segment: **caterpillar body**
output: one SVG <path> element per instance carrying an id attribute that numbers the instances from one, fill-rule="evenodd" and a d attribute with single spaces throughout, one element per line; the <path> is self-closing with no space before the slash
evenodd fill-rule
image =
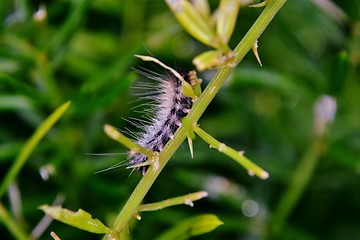
<path id="1" fill-rule="evenodd" d="M 188 114 L 192 106 L 192 98 L 184 95 L 183 92 L 182 82 L 178 75 L 173 74 L 172 70 L 169 74 L 163 75 L 157 74 L 144 69 L 134 69 L 139 73 L 158 82 L 154 90 L 145 97 L 154 101 L 154 103 L 150 110 L 154 115 L 150 120 L 149 125 L 143 126 L 143 131 L 136 136 L 135 142 L 142 147 L 146 148 L 159 153 L 162 151 L 167 142 L 173 138 L 176 131 L 181 125 L 181 119 Z M 128 160 L 130 167 L 132 166 L 143 175 L 145 174 L 149 167 L 149 165 L 141 165 L 148 160 L 148 156 L 138 152 L 130 152 L 128 154 Z M 186 82 L 190 81 L 190 74 L 180 74 L 181 76 Z"/>

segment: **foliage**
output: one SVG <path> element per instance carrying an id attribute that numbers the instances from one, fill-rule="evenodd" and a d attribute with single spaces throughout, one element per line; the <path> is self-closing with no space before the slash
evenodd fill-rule
<path id="1" fill-rule="evenodd" d="M 286 239 L 348 239 L 359 238 L 358 217 L 360 213 L 359 177 L 360 93 L 359 55 L 360 43 L 359 29 L 360 3 L 356 1 L 306 1 L 294 0 L 287 2 L 259 40 L 259 53 L 264 66 L 260 67 L 252 54 L 248 54 L 228 80 L 199 121 L 201 128 L 229 146 L 244 149 L 248 157 L 268 171 L 270 176 L 266 181 L 253 178 L 222 154 L 212 150 L 200 139 L 194 139 L 194 160 L 190 156 L 187 146 L 180 148 L 161 174 L 145 198 L 145 204 L 205 189 L 209 194 L 208 198 L 196 202 L 194 207 L 179 206 L 152 212 L 143 212 L 141 222 L 130 222 L 132 239 L 145 239 L 158 236 L 177 224 L 198 214 L 215 213 L 224 224 L 211 233 L 195 237 L 197 239 L 275 238 Z M 126 149 L 108 139 L 103 131 L 103 124 L 108 123 L 121 129 L 131 126 L 121 118 L 142 117 L 128 103 L 136 99 L 130 87 L 138 78 L 130 68 L 145 65 L 132 55 L 150 53 L 169 65 L 191 70 L 193 57 L 209 49 L 190 37 L 180 26 L 164 2 L 159 0 L 51 1 L 42 6 L 40 1 L 3 0 L 0 9 L 1 22 L 0 33 L 0 145 L 1 183 L 24 144 L 42 122 L 64 102 L 73 101 L 70 108 L 40 142 L 1 201 L 0 213 L 9 212 L 21 236 L 31 233 L 36 237 L 35 226 L 44 215 L 37 207 L 63 198 L 63 206 L 69 209 L 84 209 L 109 227 L 141 177 L 122 167 L 104 173 L 94 174 L 124 160 Z M 325 132 L 319 137 L 315 123 L 319 115 L 313 108 L 325 94 L 336 100 L 337 108 L 335 119 L 326 123 Z M 237 44 L 260 13 L 261 9 L 241 8 L 234 34 L 229 43 L 231 49 Z M 39 239 L 49 239 L 49 232 L 54 231 L 63 239 L 99 239 L 96 235 L 90 234 L 54 221 Z M 8 226 L 0 224 L 1 239 L 13 239 Z M 212 76 L 212 70 L 201 74 L 205 87 Z M 43 7 L 48 11 L 45 20 L 39 11 Z M 293 192 L 294 183 L 300 184 L 302 190 Z M 213 9 L 219 1 L 211 1 Z"/>

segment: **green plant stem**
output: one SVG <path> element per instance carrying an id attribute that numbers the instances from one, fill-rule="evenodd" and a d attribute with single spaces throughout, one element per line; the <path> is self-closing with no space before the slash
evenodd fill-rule
<path id="1" fill-rule="evenodd" d="M 0 222 L 2 222 L 15 238 L 19 240 L 27 240 L 28 238 L 24 232 L 20 229 L 18 224 L 15 222 L 13 220 L 8 213 L 4 207 L 2 203 L 0 203 Z"/>
<path id="2" fill-rule="evenodd" d="M 323 152 L 324 148 L 324 139 L 317 137 L 307 151 L 304 156 L 301 160 L 294 173 L 288 189 L 284 194 L 279 202 L 278 206 L 276 210 L 272 219 L 271 229 L 272 233 L 277 234 L 281 229 L 302 195 L 304 192 L 310 180 L 313 175 L 314 171 L 320 156 Z"/>
<path id="3" fill-rule="evenodd" d="M 177 197 L 164 200 L 159 202 L 141 205 L 139 206 L 137 210 L 138 212 L 145 211 L 154 211 L 162 209 L 168 207 L 176 205 L 187 204 L 185 205 L 193 206 L 193 202 L 201 199 L 208 196 L 208 193 L 204 191 L 200 191 L 202 192 L 198 192 L 192 193 Z"/>
<path id="4" fill-rule="evenodd" d="M 184 127 L 180 127 L 175 134 L 173 140 L 168 142 L 159 157 L 159 164 L 154 164 L 150 166 L 147 172 L 140 181 L 118 215 L 113 225 L 113 232 L 109 234 L 105 235 L 103 239 L 119 239 L 119 235 L 131 218 L 161 171 L 174 153 L 185 139 L 187 135 L 187 131 Z M 234 50 L 236 65 L 241 61 L 248 51 L 249 51 L 281 7 L 287 0 L 270 0 L 261 14 L 247 33 Z M 229 68 L 221 68 L 194 104 L 187 118 L 189 122 L 196 123 L 204 112 L 205 110 L 236 66 Z M 155 165 L 157 169 L 153 169 Z"/>
<path id="5" fill-rule="evenodd" d="M 133 152 L 138 152 L 147 156 L 151 159 L 155 157 L 155 153 L 152 151 L 137 144 L 128 138 L 127 137 L 112 126 L 107 124 L 105 124 L 104 127 L 104 131 L 107 135 L 107 136 L 125 146 Z"/>
<path id="6" fill-rule="evenodd" d="M 237 162 L 241 165 L 248 171 L 249 175 L 255 175 L 262 179 L 267 179 L 269 175 L 268 173 L 258 166 L 245 157 L 241 151 L 239 152 L 218 141 L 199 127 L 195 125 L 194 130 L 197 135 L 198 135 L 212 147 L 216 148 L 218 151 L 223 153 L 231 158 Z"/>
<path id="7" fill-rule="evenodd" d="M 208 85 L 201 96 L 197 100 L 187 118 L 188 118 L 190 122 L 197 122 L 207 107 L 235 68 L 253 46 L 255 42 L 260 36 L 269 24 L 277 12 L 286 1 L 287 0 L 270 0 L 265 8 L 261 14 L 243 38 L 233 51 L 235 56 L 235 60 L 236 66 L 232 67 L 226 67 L 219 69 L 213 79 Z"/>
<path id="8" fill-rule="evenodd" d="M 21 169 L 24 165 L 31 154 L 40 141 L 50 129 L 57 121 L 66 111 L 70 107 L 70 102 L 66 102 L 56 109 L 48 118 L 44 120 L 36 130 L 32 136 L 27 141 L 15 160 L 10 169 L 7 173 L 0 187 L 0 200 L 3 195 L 10 184 L 15 178 Z"/>

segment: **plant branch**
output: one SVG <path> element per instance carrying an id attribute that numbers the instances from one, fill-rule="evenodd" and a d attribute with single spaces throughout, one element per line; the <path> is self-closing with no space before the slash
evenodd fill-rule
<path id="1" fill-rule="evenodd" d="M 147 204 L 140 205 L 137 210 L 138 212 L 145 211 L 154 211 L 162 209 L 171 206 L 184 204 L 188 205 L 192 207 L 194 205 L 193 202 L 201 199 L 208 196 L 208 193 L 204 191 L 200 191 L 202 192 L 198 192 L 192 193 L 177 197 L 164 200 L 159 202 Z"/>
<path id="2" fill-rule="evenodd" d="M 244 156 L 242 151 L 237 151 L 218 141 L 199 127 L 195 125 L 194 130 L 197 135 L 198 135 L 206 142 L 212 147 L 216 148 L 218 151 L 223 153 L 231 158 L 237 162 L 241 165 L 248 171 L 249 175 L 255 175 L 262 179 L 267 179 L 269 176 L 268 172 L 267 172 L 252 162 Z"/>
<path id="3" fill-rule="evenodd" d="M 24 240 L 28 239 L 28 238 L 24 232 L 20 229 L 18 224 L 11 218 L 9 214 L 6 210 L 2 203 L 0 201 L 0 220 L 12 234 L 16 239 L 20 240 Z"/>
<path id="4" fill-rule="evenodd" d="M 103 239 L 119 239 L 120 232 L 122 231 L 129 221 L 161 171 L 187 136 L 187 130 L 183 127 L 181 127 L 175 132 L 174 139 L 168 142 L 159 156 L 158 163 L 160 164 L 152 164 L 146 173 L 140 181 L 127 201 L 117 217 L 113 225 L 113 231 L 109 234 L 105 235 Z M 253 46 L 256 40 L 257 40 L 281 7 L 287 0 L 270 0 L 261 14 L 247 33 L 234 50 L 236 65 L 241 61 L 246 54 Z M 196 123 L 204 112 L 207 107 L 220 89 L 224 82 L 230 75 L 236 66 L 232 67 L 226 67 L 219 70 L 213 79 L 205 89 L 194 104 L 187 118 L 192 123 Z"/>
<path id="5" fill-rule="evenodd" d="M 151 159 L 155 157 L 155 153 L 152 151 L 137 144 L 128 138 L 111 125 L 105 124 L 104 127 L 104 131 L 107 135 L 110 138 L 116 141 L 130 149 L 131 152 L 138 152 L 145 155 Z"/>
<path id="6" fill-rule="evenodd" d="M 320 157 L 323 152 L 325 145 L 324 139 L 320 138 L 315 138 L 314 141 L 305 154 L 294 172 L 288 188 L 281 198 L 272 218 L 272 222 L 270 227 L 273 234 L 277 234 L 281 230 L 292 211 L 293 210 L 303 194 L 314 173 L 316 167 Z"/>

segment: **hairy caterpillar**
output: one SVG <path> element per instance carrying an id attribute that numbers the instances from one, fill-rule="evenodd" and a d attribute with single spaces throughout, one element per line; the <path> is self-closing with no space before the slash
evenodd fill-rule
<path id="1" fill-rule="evenodd" d="M 157 82 L 155 89 L 154 89 L 144 97 L 154 101 L 150 111 L 154 113 L 154 116 L 150 118 L 149 125 L 143 126 L 142 129 L 142 133 L 137 135 L 135 141 L 138 145 L 156 152 L 161 152 L 168 141 L 173 138 L 175 132 L 181 125 L 181 119 L 187 115 L 192 106 L 192 98 L 188 96 L 184 95 L 183 86 L 183 80 L 189 84 L 195 73 L 181 74 L 163 64 L 155 58 L 157 63 L 171 71 L 165 75 L 160 75 L 145 69 L 134 69 L 139 73 Z M 130 151 L 128 154 L 128 159 L 130 167 L 134 166 L 134 168 L 144 175 L 150 165 L 142 165 L 148 160 L 148 156 L 138 152 L 134 153 Z M 154 61 L 152 57 L 150 61 Z"/>

